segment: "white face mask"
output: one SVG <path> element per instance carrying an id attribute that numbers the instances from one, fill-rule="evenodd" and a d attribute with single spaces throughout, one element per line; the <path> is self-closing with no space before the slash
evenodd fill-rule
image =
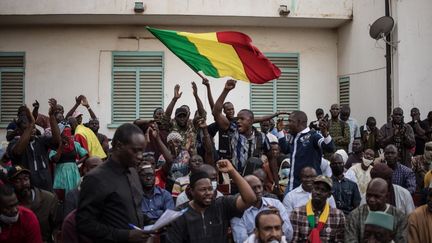
<path id="1" fill-rule="evenodd" d="M 281 169 L 279 173 L 279 177 L 282 179 L 288 178 L 290 174 L 290 168 L 283 168 L 285 169 Z"/>
<path id="2" fill-rule="evenodd" d="M 363 164 L 367 167 L 368 167 L 372 164 L 373 160 L 365 159 L 367 158 L 362 158 Z"/>
<path id="3" fill-rule="evenodd" d="M 217 190 L 218 182 L 216 181 L 211 181 L 212 187 L 214 192 L 215 191 Z"/>
<path id="4" fill-rule="evenodd" d="M 18 212 L 15 216 L 9 217 L 11 216 L 6 216 L 2 214 L 0 214 L 0 221 L 1 221 L 7 224 L 12 224 L 17 222 L 19 218 L 19 214 Z"/>

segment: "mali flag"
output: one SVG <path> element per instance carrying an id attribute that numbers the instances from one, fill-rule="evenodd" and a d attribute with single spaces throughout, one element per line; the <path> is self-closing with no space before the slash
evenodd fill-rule
<path id="1" fill-rule="evenodd" d="M 281 70 L 272 63 L 253 45 L 250 37 L 242 33 L 230 31 L 223 32 L 201 33 L 180 32 L 169 30 L 164 30 L 147 27 L 147 29 L 169 49 L 192 69 L 196 72 L 202 71 L 205 75 L 217 78 L 224 77 L 231 77 L 235 79 L 246 81 L 251 83 L 260 84 L 279 78 L 281 74 Z"/>

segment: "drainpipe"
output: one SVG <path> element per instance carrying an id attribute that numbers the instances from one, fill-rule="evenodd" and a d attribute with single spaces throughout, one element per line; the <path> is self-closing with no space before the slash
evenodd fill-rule
<path id="1" fill-rule="evenodd" d="M 386 42 L 387 40 L 386 47 L 386 56 L 385 54 L 386 60 L 386 85 L 387 113 L 387 119 L 390 120 L 390 118 L 392 111 L 392 84 L 391 75 L 392 69 L 391 71 L 392 65 L 392 60 L 391 62 L 392 55 L 392 51 L 391 46 L 387 43 L 391 43 L 391 34 L 390 34 L 386 36 Z M 390 0 L 385 0 L 385 16 L 390 16 Z"/>

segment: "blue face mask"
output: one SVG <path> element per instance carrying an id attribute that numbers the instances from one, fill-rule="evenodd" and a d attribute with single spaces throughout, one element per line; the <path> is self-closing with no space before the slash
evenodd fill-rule
<path id="1" fill-rule="evenodd" d="M 281 169 L 279 173 L 279 175 L 281 179 L 288 178 L 290 174 L 290 168 L 283 168 L 285 169 Z"/>

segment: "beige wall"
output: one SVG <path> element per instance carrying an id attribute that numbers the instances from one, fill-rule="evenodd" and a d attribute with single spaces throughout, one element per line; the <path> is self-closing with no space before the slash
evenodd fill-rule
<path id="1" fill-rule="evenodd" d="M 165 65 L 164 102 L 166 107 L 172 97 L 175 84 L 180 83 L 184 92 L 179 104 L 189 104 L 194 111 L 195 106 L 190 85 L 191 81 L 201 82 L 199 77 L 155 39 L 143 39 L 139 41 L 132 39 L 118 39 L 122 36 L 134 36 L 149 37 L 150 35 L 143 27 L 121 26 L 58 26 L 56 27 L 13 27 L 0 29 L 0 51 L 22 51 L 26 53 L 25 102 L 30 106 L 34 99 L 38 99 L 41 104 L 41 113 L 47 113 L 47 99 L 52 96 L 57 98 L 60 104 L 64 104 L 66 110 L 73 105 L 75 96 L 82 93 L 88 97 L 92 107 L 101 120 L 101 132 L 111 135 L 115 131 L 106 127 L 111 120 L 111 51 L 165 51 Z M 320 29 L 260 28 L 236 28 L 228 27 L 224 28 L 206 27 L 192 28 L 167 26 L 166 29 L 174 29 L 197 32 L 235 29 L 251 36 L 256 46 L 263 52 L 297 52 L 300 56 L 300 109 L 304 110 L 313 118 L 314 110 L 319 106 L 336 102 L 337 50 L 336 43 L 337 39 L 336 32 L 332 30 Z M 237 88 L 227 97 L 236 105 L 236 109 L 249 108 L 249 84 L 240 81 Z M 211 80 L 215 100 L 223 88 L 224 80 Z M 203 86 L 199 85 L 199 94 L 205 102 L 207 98 Z M 84 112 L 86 121 L 89 116 L 81 106 L 80 110 Z M 4 139 L 4 129 L 0 135 Z"/>
<path id="2" fill-rule="evenodd" d="M 350 104 L 352 112 L 352 117 L 358 120 L 359 124 L 364 124 L 368 116 L 374 116 L 377 120 L 378 125 L 382 124 L 386 122 L 386 82 L 385 59 L 385 44 L 381 41 L 377 43 L 369 35 L 369 27 L 375 20 L 384 15 L 384 1 L 380 0 L 362 0 L 353 2 L 353 21 L 342 26 L 338 32 L 338 76 L 350 76 Z"/>

